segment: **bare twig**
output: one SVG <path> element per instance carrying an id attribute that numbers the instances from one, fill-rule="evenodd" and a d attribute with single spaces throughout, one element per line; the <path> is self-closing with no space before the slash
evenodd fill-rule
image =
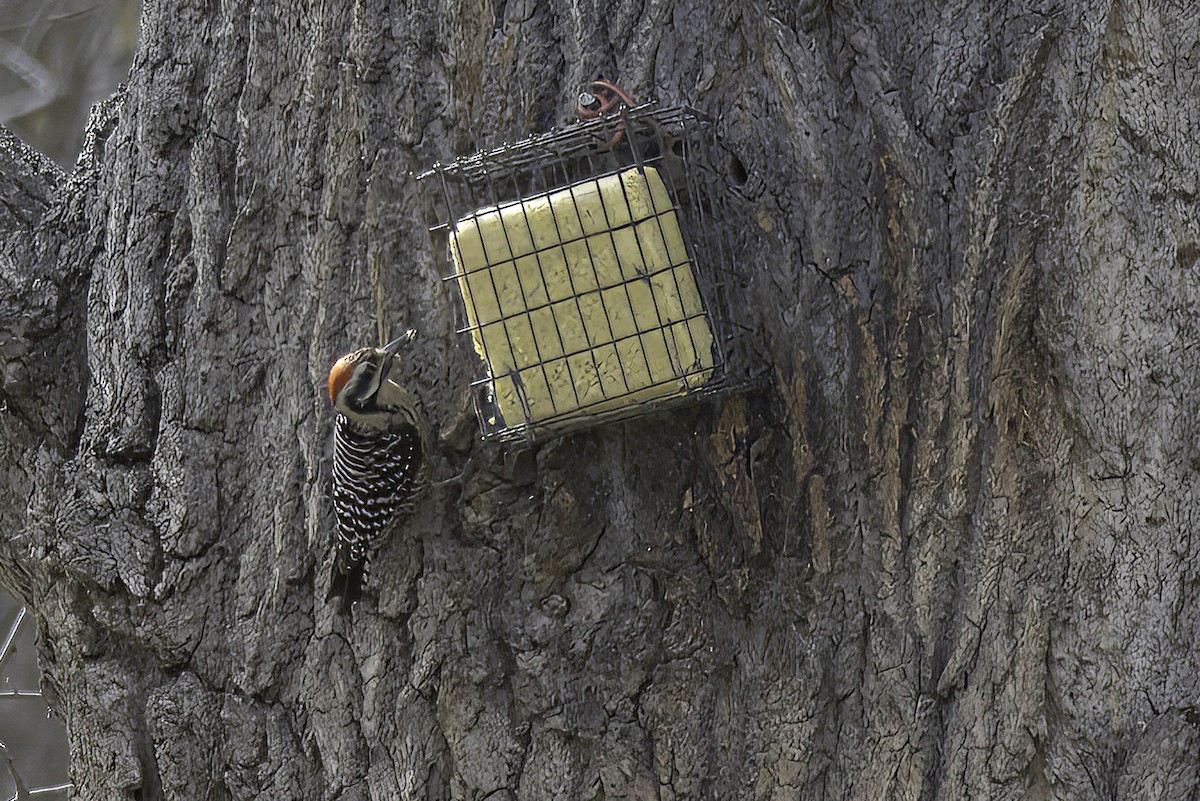
<path id="1" fill-rule="evenodd" d="M 28 31 L 36 26 L 79 18 L 96 12 L 99 7 L 94 5 L 87 8 L 75 11 L 48 14 L 37 20 L 5 25 L 0 26 L 0 34 L 7 34 L 19 31 Z"/>
<path id="2" fill-rule="evenodd" d="M 17 614 L 3 643 L 0 647 L 0 668 L 3 668 L 4 663 L 9 655 L 11 647 L 14 641 L 21 623 L 26 613 L 26 607 L 21 607 Z"/>
<path id="3" fill-rule="evenodd" d="M 8 752 L 7 746 L 2 742 L 0 742 L 0 758 L 6 763 L 13 782 L 16 789 L 15 794 L 9 801 L 24 801 L 30 797 L 28 789 L 24 784 Z"/>
<path id="4" fill-rule="evenodd" d="M 60 792 L 66 793 L 75 787 L 71 782 L 57 785 L 37 788 L 28 791 L 29 796 L 36 796 Z"/>
<path id="5" fill-rule="evenodd" d="M 9 120 L 32 112 L 54 101 L 59 93 L 59 87 L 54 74 L 32 55 L 21 47 L 6 43 L 0 43 L 0 65 L 22 80 L 28 88 L 0 97 L 0 120 Z"/>

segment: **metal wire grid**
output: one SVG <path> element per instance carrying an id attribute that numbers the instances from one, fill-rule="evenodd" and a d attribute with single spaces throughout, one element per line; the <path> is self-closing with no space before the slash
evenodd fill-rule
<path id="1" fill-rule="evenodd" d="M 568 339 L 560 326 L 561 314 L 552 313 L 547 316 L 553 324 L 557 349 L 554 355 L 544 355 L 535 330 L 532 337 L 536 355 L 535 366 L 540 367 L 547 387 L 552 383 L 547 371 L 556 363 L 566 363 L 569 374 L 572 357 L 584 356 L 590 357 L 595 374 L 600 374 L 600 366 L 596 359 L 596 348 L 613 345 L 624 390 L 622 395 L 608 396 L 592 403 L 584 403 L 578 393 L 578 383 L 573 380 L 568 382 L 575 401 L 570 411 L 563 411 L 564 416 L 580 409 L 586 409 L 657 386 L 665 386 L 707 371 L 698 359 L 685 373 L 677 371 L 667 380 L 640 386 L 630 386 L 631 367 L 624 363 L 619 344 L 636 339 L 643 347 L 639 349 L 648 375 L 653 374 L 644 337 L 649 333 L 673 331 L 679 324 L 706 317 L 702 307 L 695 313 L 681 317 L 670 314 L 660 307 L 658 294 L 652 291 L 648 294 L 654 309 L 655 322 L 624 336 L 617 336 L 612 312 L 605 300 L 605 290 L 622 288 L 630 310 L 635 308 L 630 285 L 641 280 L 651 281 L 664 274 L 671 275 L 682 311 L 684 292 L 679 283 L 678 267 L 693 267 L 689 259 L 668 262 L 666 266 L 615 282 L 605 282 L 601 278 L 590 239 L 601 233 L 583 234 L 574 238 L 564 237 L 552 206 L 551 211 L 560 242 L 530 251 L 514 247 L 506 228 L 502 225 L 508 251 L 515 267 L 517 258 L 535 257 L 542 286 L 548 285 L 541 254 L 557 251 L 565 252 L 569 245 L 582 242 L 587 250 L 596 288 L 580 289 L 570 272 L 565 273 L 571 291 L 565 300 L 552 301 L 548 291 L 545 303 L 537 305 L 524 304 L 510 313 L 501 312 L 499 317 L 485 316 L 476 304 L 479 295 L 471 291 L 465 296 L 471 299 L 476 325 L 465 327 L 464 332 L 479 331 L 483 333 L 489 328 L 500 326 L 512 352 L 517 350 L 509 322 L 530 320 L 534 312 L 559 305 L 574 303 L 588 343 L 572 351 L 567 348 Z M 614 225 L 603 200 L 600 207 L 605 215 L 606 231 L 615 251 L 617 233 L 632 229 L 643 267 L 649 263 L 641 237 L 637 235 L 636 226 L 654 220 L 664 243 L 669 239 L 663 225 L 663 217 L 676 211 L 673 207 L 658 209 L 651 194 L 652 214 L 646 217 L 634 218 L 622 225 Z M 599 298 L 607 335 L 602 334 L 594 340 L 586 330 L 589 317 L 584 310 L 584 301 L 594 295 Z M 495 267 L 505 266 L 510 260 L 504 256 L 486 257 L 486 266 L 458 274 L 469 282 L 471 274 L 486 273 L 498 302 L 502 295 L 497 286 Z M 533 422 L 534 415 L 528 407 L 527 396 L 518 383 L 517 393 L 525 408 L 526 422 Z M 698 354 L 700 350 L 691 325 L 682 325 L 690 340 L 691 353 Z M 634 209 L 625 182 L 619 182 L 626 208 Z M 618 171 L 584 182 L 597 187 L 597 194 L 602 198 L 599 181 L 606 177 L 620 175 Z M 582 184 L 576 184 L 565 188 L 572 196 L 577 216 L 579 208 L 575 195 Z M 514 271 L 524 299 L 530 297 L 519 271 Z M 475 386 L 487 386 L 495 393 L 495 377 L 477 381 Z M 524 203 L 515 204 L 521 211 L 527 227 L 532 229 Z M 488 337 L 482 336 L 480 340 L 486 349 Z M 486 239 L 481 237 L 481 244 L 486 251 Z M 552 423 L 560 416 L 554 415 L 547 421 Z M 554 396 L 550 393 L 551 404 L 556 406 Z M 469 216 L 478 221 L 477 212 Z"/>
<path id="2" fill-rule="evenodd" d="M 472 270 L 447 270 L 444 280 L 469 282 L 473 275 L 486 272 L 499 316 L 481 314 L 476 291 L 463 292 L 468 320 L 459 330 L 482 347 L 488 366 L 498 364 L 490 351 L 486 329 L 499 326 L 510 354 L 518 353 L 509 324 L 529 323 L 536 361 L 504 375 L 489 375 L 472 382 L 472 393 L 485 438 L 523 443 L 607 421 L 623 419 L 752 383 L 751 357 L 744 349 L 732 312 L 738 290 L 731 224 L 722 213 L 727 194 L 718 190 L 724 178 L 713 156 L 711 124 L 691 108 L 645 104 L 612 116 L 587 121 L 431 168 L 417 179 L 436 179 L 444 205 L 431 232 L 452 241 L 461 254 L 456 223 L 474 219 L 486 265 Z M 542 256 L 583 242 L 595 284 L 580 290 L 569 266 L 566 272 L 570 292 L 565 298 L 551 299 Z M 539 247 L 528 214 L 528 200 L 568 190 L 581 234 L 565 237 L 554 204 L 550 204 L 557 240 Z M 627 276 L 617 256 L 621 280 L 603 282 L 591 239 L 605 234 L 614 254 L 620 254 L 616 236 L 629 229 L 633 235 L 641 263 L 636 275 Z M 655 324 L 638 325 L 631 286 L 670 274 L 681 315 L 664 314 L 657 292 L 649 291 Z M 534 312 L 573 302 L 586 345 L 570 350 L 557 313 L 550 313 L 554 334 L 551 342 L 541 342 L 531 324 Z M 656 333 L 675 345 L 670 376 L 655 382 L 645 337 Z M 538 418 L 531 410 L 522 372 L 537 367 L 555 413 Z M 606 223 L 601 231 L 585 231 L 576 192 L 594 185 Z M 621 174 L 634 167 L 647 183 L 651 213 L 637 217 Z M 604 292 L 622 289 L 636 330 L 619 337 Z M 570 367 L 578 356 L 588 359 L 602 396 L 588 403 L 579 397 L 578 378 Z M 497 380 L 511 379 L 525 419 L 505 420 L 497 408 Z M 506 311 L 494 269 L 511 263 L 523 303 Z M 516 261 L 533 257 L 547 301 L 533 306 Z M 668 260 L 650 271 L 645 244 L 637 228 L 653 221 Z M 531 248 L 514 248 L 501 212 L 519 208 L 530 237 Z M 637 339 L 649 382 L 631 386 L 632 366 L 625 363 L 620 344 Z M 629 221 L 617 223 L 600 187 L 603 179 L 612 177 L 620 187 Z M 605 387 L 596 353 L 608 346 L 616 358 L 621 385 L 614 393 Z M 550 373 L 558 365 L 565 365 L 574 402 L 559 412 Z M 496 213 L 507 253 L 490 254 L 479 220 Z M 607 336 L 592 337 L 582 305 L 592 294 L 598 299 Z M 684 267 L 695 282 L 700 308 L 688 313 L 679 270 Z M 650 166 L 662 177 L 670 200 L 662 209 L 646 177 Z M 694 361 L 683 366 L 675 333 L 682 324 Z M 678 230 L 685 251 L 681 260 L 670 256 L 671 217 Z M 707 321 L 713 344 L 696 341 L 695 320 Z M 656 395 L 671 386 L 684 388 L 682 394 Z M 700 350 L 709 348 L 711 365 L 705 365 Z"/>

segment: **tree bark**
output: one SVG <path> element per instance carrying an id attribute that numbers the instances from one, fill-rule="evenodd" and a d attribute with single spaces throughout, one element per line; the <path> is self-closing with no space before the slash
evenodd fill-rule
<path id="1" fill-rule="evenodd" d="M 1151 2 L 713 3 L 692 0 L 281 4 L 148 1 L 129 87 L 94 111 L 83 158 L 68 176 L 9 136 L 0 145 L 0 533 L 0 580 L 39 612 L 44 685 L 69 724 L 73 779 L 81 799 L 728 799 L 1195 798 L 1200 791 L 1198 552 L 1200 225 L 1200 12 L 1189 3 Z M 721 402 L 575 435 L 514 458 L 476 441 L 465 389 L 477 366 L 454 332 L 453 300 L 438 279 L 411 169 L 567 121 L 578 89 L 601 71 L 635 93 L 706 109 L 750 175 L 745 187 L 771 237 L 743 253 L 747 304 L 759 310 L 773 368 L 766 386 Z M 452 476 L 472 457 L 464 486 L 438 488 L 374 562 L 366 600 L 349 619 L 322 601 L 331 541 L 329 409 L 321 384 L 334 357 L 412 323 L 423 335 L 404 372 L 438 432 L 435 477 Z"/>

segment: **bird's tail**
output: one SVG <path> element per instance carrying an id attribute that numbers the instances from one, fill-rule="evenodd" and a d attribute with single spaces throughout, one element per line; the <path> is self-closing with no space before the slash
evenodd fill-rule
<path id="1" fill-rule="evenodd" d="M 329 592 L 326 599 L 327 602 L 340 597 L 340 611 L 344 614 L 348 614 L 353 603 L 361 597 L 364 574 L 364 563 L 360 562 L 347 570 L 343 570 L 337 559 L 333 566 Z"/>

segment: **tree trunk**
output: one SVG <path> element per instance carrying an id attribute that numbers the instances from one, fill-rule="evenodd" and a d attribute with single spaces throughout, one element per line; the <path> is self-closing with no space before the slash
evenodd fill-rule
<path id="1" fill-rule="evenodd" d="M 1195 798 L 1200 791 L 1200 610 L 1196 526 L 1200 464 L 1200 270 L 1200 10 L 1174 2 L 805 2 L 795 6 L 656 0 L 312 4 L 148 2 L 128 89 L 94 112 L 84 156 L 69 177 L 10 138 L 0 144 L 0 581 L 38 610 L 47 695 L 68 721 L 76 794 L 87 799 L 732 799 Z M 478 365 L 454 332 L 453 300 L 438 277 L 410 169 L 568 121 L 579 87 L 601 72 L 635 93 L 706 109 L 750 174 L 745 188 L 771 238 L 740 255 L 773 369 L 761 389 L 715 403 L 575 435 L 514 458 L 476 441 L 465 390 Z M 326 371 L 336 356 L 411 324 L 423 334 L 404 372 L 438 432 L 435 479 L 470 465 L 464 485 L 437 488 L 375 561 L 364 601 L 349 618 L 324 602 L 332 525 Z"/>

